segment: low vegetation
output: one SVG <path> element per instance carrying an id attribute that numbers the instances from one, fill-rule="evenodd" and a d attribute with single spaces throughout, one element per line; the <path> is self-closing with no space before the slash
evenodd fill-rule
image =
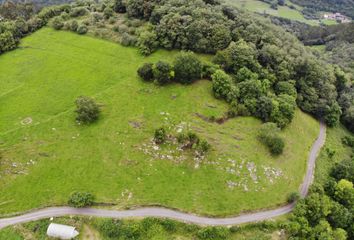
<path id="1" fill-rule="evenodd" d="M 69 199 L 68 202 L 69 206 L 72 206 L 78 208 L 87 207 L 93 205 L 94 201 L 94 197 L 91 193 L 83 192 L 75 192 L 71 194 Z"/>
<path id="2" fill-rule="evenodd" d="M 183 223 L 168 219 L 147 218 L 140 220 L 123 220 L 103 218 L 65 217 L 67 218 L 54 218 L 53 222 L 61 224 L 65 224 L 75 226 L 80 233 L 79 238 L 85 239 L 90 237 L 96 240 L 113 240 L 134 239 L 138 240 L 153 239 L 169 239 L 174 240 L 183 239 L 206 240 L 242 240 L 257 239 L 268 240 L 275 239 L 279 240 L 286 237 L 284 231 L 277 230 L 283 227 L 283 221 L 275 221 L 263 222 L 240 226 L 233 226 L 228 228 L 224 227 L 203 227 L 192 224 Z M 0 230 L 0 237 L 7 239 L 21 240 L 26 239 L 30 236 L 36 239 L 46 239 L 46 232 L 48 225 L 52 222 L 48 219 L 42 220 L 7 228 Z"/>
<path id="3" fill-rule="evenodd" d="M 0 109 L 0 114 L 7 117 L 0 119 L 1 145 L 2 150 L 0 192 L 0 213 L 8 213 L 22 211 L 43 206 L 66 204 L 72 191 L 90 192 L 96 197 L 95 201 L 113 203 L 122 208 L 129 206 L 156 203 L 189 211 L 213 215 L 226 215 L 254 209 L 271 207 L 285 203 L 287 194 L 297 190 L 303 179 L 308 151 L 318 134 L 319 124 L 312 118 L 296 109 L 292 122 L 279 133 L 286 143 L 282 156 L 274 156 L 257 140 L 257 133 L 261 125 L 260 121 L 251 117 L 242 117 L 231 119 L 220 124 L 208 119 L 217 119 L 229 110 L 228 104 L 215 98 L 212 93 L 212 82 L 205 80 L 196 81 L 192 85 L 168 84 L 163 87 L 139 80 L 136 71 L 145 62 L 157 63 L 161 58 L 170 64 L 174 62 L 177 51 L 158 51 L 144 58 L 137 49 L 124 47 L 110 42 L 68 32 L 45 28 L 22 40 L 21 48 L 0 56 L 0 66 L 7 66 L 0 73 L 2 94 L 0 98 L 5 107 Z M 104 103 L 97 122 L 84 127 L 80 126 L 73 120 L 77 117 L 75 102 L 78 96 L 89 96 L 99 103 Z M 186 134 L 190 131 L 199 136 L 202 151 L 211 146 L 203 158 L 194 159 L 196 149 L 177 150 L 179 131 Z M 153 139 L 154 131 L 159 126 L 164 126 L 168 134 L 175 137 L 177 143 L 156 145 Z M 196 55 L 204 64 L 209 57 Z M 205 64 L 202 69 L 209 68 L 211 64 Z M 262 198 L 257 197 L 261 191 Z M 210 201 L 210 195 L 215 199 Z"/>
<path id="4" fill-rule="evenodd" d="M 278 155 L 282 153 L 285 145 L 284 140 L 279 136 L 279 132 L 280 130 L 275 124 L 271 123 L 265 123 L 261 128 L 258 135 L 259 140 L 268 147 L 271 153 L 275 155 Z"/>
<path id="5" fill-rule="evenodd" d="M 99 105 L 91 98 L 89 97 L 82 96 L 77 98 L 75 102 L 76 104 L 76 111 L 77 115 L 76 120 L 80 123 L 88 124 L 97 121 L 99 117 L 100 111 Z"/>

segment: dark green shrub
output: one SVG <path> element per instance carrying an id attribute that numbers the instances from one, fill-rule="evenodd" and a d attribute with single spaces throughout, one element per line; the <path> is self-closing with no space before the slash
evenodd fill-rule
<path id="1" fill-rule="evenodd" d="M 277 155 L 281 154 L 282 153 L 285 146 L 283 139 L 278 136 L 272 137 L 274 138 L 269 139 L 267 144 L 272 154 Z"/>
<path id="2" fill-rule="evenodd" d="M 193 132 L 188 132 L 187 134 L 187 138 L 189 142 L 189 144 L 191 147 L 195 144 L 198 144 L 200 140 L 198 136 L 198 135 Z"/>
<path id="3" fill-rule="evenodd" d="M 165 142 L 167 138 L 167 134 L 165 129 L 162 127 L 163 128 L 156 129 L 154 135 L 154 140 L 157 144 L 161 144 Z"/>
<path id="4" fill-rule="evenodd" d="M 287 202 L 290 203 L 296 202 L 296 201 L 300 199 L 300 194 L 297 192 L 293 192 L 289 194 L 287 198 Z"/>
<path id="5" fill-rule="evenodd" d="M 59 30 L 63 28 L 64 27 L 64 23 L 61 17 L 55 17 L 54 19 L 53 17 L 52 26 L 55 30 Z"/>
<path id="6" fill-rule="evenodd" d="M 192 83 L 192 82 L 201 78 L 202 72 L 202 64 L 201 62 L 196 55 L 192 52 L 180 52 L 176 57 L 174 61 L 175 80 L 181 83 L 188 84 Z"/>
<path id="7" fill-rule="evenodd" d="M 162 85 L 170 82 L 172 77 L 171 76 L 172 67 L 171 66 L 169 63 L 161 61 L 159 61 L 155 64 L 154 73 L 154 78 L 157 82 L 158 84 Z"/>
<path id="8" fill-rule="evenodd" d="M 144 63 L 144 65 L 139 68 L 137 72 L 138 72 L 138 74 L 143 80 L 148 81 L 152 81 L 154 79 L 153 68 L 153 64 L 151 63 Z"/>
<path id="9" fill-rule="evenodd" d="M 206 140 L 203 140 L 199 141 L 199 142 L 197 146 L 197 151 L 202 154 L 204 154 L 208 152 L 211 148 L 211 146 Z"/>
<path id="10" fill-rule="evenodd" d="M 94 203 L 94 197 L 91 193 L 83 192 L 75 192 L 73 193 L 72 193 L 68 201 L 68 204 L 71 206 L 78 208 L 90 206 Z"/>
<path id="11" fill-rule="evenodd" d="M 77 115 L 76 120 L 83 123 L 91 123 L 97 120 L 99 117 L 100 110 L 98 105 L 93 99 L 89 97 L 82 96 L 78 98 L 77 99 L 75 103 L 77 108 L 76 111 Z"/>
<path id="12" fill-rule="evenodd" d="M 70 30 L 76 32 L 78 28 L 78 22 L 75 20 L 74 20 L 70 22 Z"/>
<path id="13" fill-rule="evenodd" d="M 261 142 L 267 146 L 272 154 L 277 155 L 281 154 L 282 153 L 285 146 L 285 144 L 283 140 L 278 134 L 280 130 L 275 123 L 267 123 L 263 124 L 258 134 L 258 137 Z"/>
<path id="14" fill-rule="evenodd" d="M 202 70 L 202 78 L 207 79 L 211 79 L 211 76 L 218 70 L 220 70 L 220 67 L 217 65 L 210 62 L 205 62 L 207 63 L 203 63 Z"/>
<path id="15" fill-rule="evenodd" d="M 86 25 L 79 25 L 77 29 L 77 33 L 82 34 L 86 34 L 88 30 L 88 29 Z"/>

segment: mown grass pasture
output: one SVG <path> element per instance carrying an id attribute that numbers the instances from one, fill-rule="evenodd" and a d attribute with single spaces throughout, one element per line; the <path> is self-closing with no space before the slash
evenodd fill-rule
<path id="1" fill-rule="evenodd" d="M 135 72 L 141 64 L 148 61 L 155 62 L 160 59 L 171 61 L 176 52 L 160 50 L 148 57 L 141 56 L 137 49 L 125 47 L 114 43 L 72 33 L 44 28 L 23 40 L 19 49 L 0 55 L 0 146 L 2 154 L 0 169 L 0 214 L 8 214 L 51 205 L 65 205 L 72 191 L 87 191 L 95 194 L 97 203 L 112 203 L 115 209 L 140 205 L 161 205 L 199 214 L 216 215 L 233 215 L 258 209 L 269 208 L 284 204 L 289 193 L 298 190 L 304 176 L 309 149 L 316 138 L 319 130 L 319 124 L 311 117 L 297 110 L 293 122 L 281 133 L 286 143 L 284 154 L 274 158 L 264 146 L 259 143 L 256 136 L 261 122 L 255 118 L 247 117 L 232 119 L 222 124 L 208 122 L 199 116 L 218 117 L 228 110 L 227 104 L 214 98 L 209 80 L 202 80 L 190 86 L 174 84 L 161 87 L 141 81 Z M 154 129 L 164 125 L 172 132 L 178 127 L 188 128 L 209 141 L 213 149 L 202 162 L 197 164 L 190 154 L 177 152 L 173 146 L 164 146 L 157 150 L 150 144 Z M 92 96 L 101 105 L 102 113 L 100 120 L 89 126 L 80 126 L 75 122 L 74 101 L 80 95 Z M 209 56 L 200 56 L 206 61 Z"/>

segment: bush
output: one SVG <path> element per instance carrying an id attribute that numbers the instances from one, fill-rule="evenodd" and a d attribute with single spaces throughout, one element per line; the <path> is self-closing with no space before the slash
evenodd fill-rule
<path id="1" fill-rule="evenodd" d="M 203 62 L 202 73 L 202 78 L 209 79 L 211 79 L 212 75 L 218 70 L 220 70 L 220 67 L 218 65 L 208 62 L 204 63 Z"/>
<path id="2" fill-rule="evenodd" d="M 86 34 L 88 30 L 88 29 L 86 25 L 79 25 L 77 29 L 77 33 L 82 34 Z"/>
<path id="3" fill-rule="evenodd" d="M 138 46 L 141 53 L 142 54 L 146 56 L 149 55 L 157 49 L 158 45 L 157 37 L 156 32 L 152 29 L 150 27 L 150 29 L 143 31 L 139 34 L 138 41 Z"/>
<path id="4" fill-rule="evenodd" d="M 280 130 L 275 123 L 267 123 L 263 124 L 258 134 L 258 137 L 261 142 L 267 146 L 272 154 L 277 155 L 281 154 L 282 153 L 285 146 L 285 144 L 283 140 L 278 134 Z"/>
<path id="5" fill-rule="evenodd" d="M 99 229 L 101 233 L 103 233 L 104 236 L 115 239 L 118 239 L 120 236 L 122 225 L 121 221 L 117 220 L 110 219 L 106 219 L 99 224 Z"/>
<path id="6" fill-rule="evenodd" d="M 163 128 L 156 129 L 154 135 L 154 140 L 157 144 L 161 144 L 165 142 L 167 138 L 166 130 L 162 127 Z"/>
<path id="7" fill-rule="evenodd" d="M 231 102 L 235 100 L 237 100 L 237 98 L 239 94 L 239 89 L 234 85 L 232 80 L 231 77 L 221 70 L 217 70 L 211 77 L 212 78 L 213 86 L 212 85 L 213 92 L 216 98 L 222 98 L 226 100 L 227 102 Z"/>
<path id="8" fill-rule="evenodd" d="M 153 68 L 153 64 L 151 63 L 144 63 L 144 65 L 139 68 L 137 72 L 138 72 L 138 74 L 143 80 L 148 81 L 152 81 L 154 79 Z"/>
<path id="9" fill-rule="evenodd" d="M 211 148 L 211 146 L 206 140 L 202 140 L 198 143 L 197 147 L 197 151 L 201 154 L 204 154 L 208 152 Z"/>
<path id="10" fill-rule="evenodd" d="M 136 41 L 136 37 L 131 35 L 127 33 L 123 33 L 121 37 L 120 43 L 124 46 L 135 46 L 137 39 Z"/>
<path id="11" fill-rule="evenodd" d="M 91 193 L 83 192 L 75 192 L 73 193 L 72 193 L 68 201 L 68 203 L 70 206 L 78 208 L 90 206 L 94 203 L 94 197 Z"/>
<path id="12" fill-rule="evenodd" d="M 289 194 L 287 198 L 287 202 L 289 203 L 293 203 L 300 199 L 300 194 L 297 192 L 293 192 Z"/>
<path id="13" fill-rule="evenodd" d="M 93 99 L 89 97 L 82 96 L 77 98 L 76 102 L 75 102 L 77 107 L 76 111 L 77 115 L 76 120 L 83 123 L 91 123 L 97 120 L 99 117 L 100 110 L 98 105 Z"/>
<path id="14" fill-rule="evenodd" d="M 72 8 L 70 15 L 71 17 L 75 18 L 77 17 L 86 15 L 88 12 L 88 10 L 86 8 L 82 7 L 78 7 L 73 9 Z"/>
<path id="15" fill-rule="evenodd" d="M 63 28 L 64 26 L 64 25 L 63 21 L 61 17 L 55 17 L 52 22 L 52 26 L 55 30 L 59 30 Z"/>
<path id="16" fill-rule="evenodd" d="M 206 240 L 218 240 L 227 239 L 227 238 L 229 234 L 230 233 L 228 229 L 223 227 L 207 227 L 198 231 L 197 235 L 199 239 Z"/>
<path id="17" fill-rule="evenodd" d="M 161 61 L 159 61 L 155 64 L 154 73 L 154 79 L 161 85 L 168 83 L 171 81 L 172 75 L 171 73 L 172 69 L 171 65 L 169 63 Z"/>
<path id="18" fill-rule="evenodd" d="M 269 139 L 268 144 L 267 144 L 269 148 L 271 153 L 275 155 L 280 155 L 282 153 L 285 146 L 283 139 L 278 136 L 272 137 L 274 138 Z"/>
<path id="19" fill-rule="evenodd" d="M 74 20 L 70 22 L 70 30 L 76 32 L 78 28 L 78 22 L 75 20 Z"/>
<path id="20" fill-rule="evenodd" d="M 192 82 L 201 78 L 202 72 L 202 64 L 201 62 L 196 55 L 192 52 L 180 52 L 176 57 L 174 61 L 175 80 L 181 83 L 188 84 L 192 83 Z"/>

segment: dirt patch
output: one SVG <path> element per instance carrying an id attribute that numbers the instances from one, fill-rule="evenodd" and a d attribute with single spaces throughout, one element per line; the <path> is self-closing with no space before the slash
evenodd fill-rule
<path id="1" fill-rule="evenodd" d="M 199 113 L 195 113 L 196 116 L 207 122 L 220 124 L 220 125 L 225 123 L 226 121 L 230 119 L 226 114 L 224 116 L 216 118 L 217 117 L 210 117 L 204 116 L 204 115 Z"/>
<path id="2" fill-rule="evenodd" d="M 27 117 L 25 118 L 21 121 L 21 125 L 28 125 L 32 123 L 33 121 L 31 117 Z"/>
<path id="3" fill-rule="evenodd" d="M 129 125 L 134 128 L 139 129 L 142 127 L 142 123 L 141 122 L 133 121 L 129 121 Z"/>

